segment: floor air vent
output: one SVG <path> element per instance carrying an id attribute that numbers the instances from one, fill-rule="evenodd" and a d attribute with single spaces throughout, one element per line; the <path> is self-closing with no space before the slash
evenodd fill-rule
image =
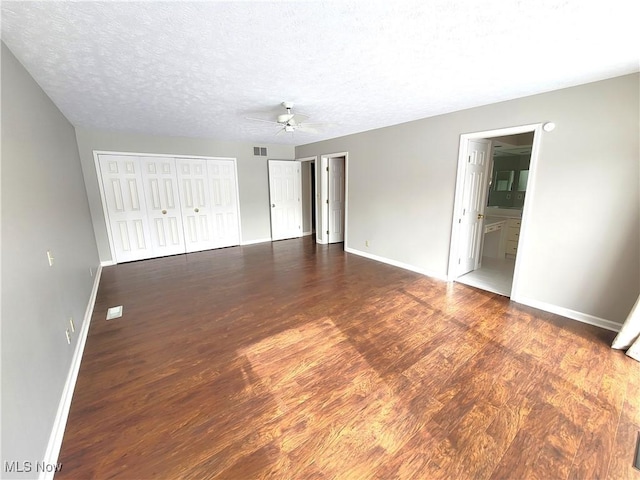
<path id="1" fill-rule="evenodd" d="M 121 305 L 119 306 L 112 307 L 107 310 L 107 313 L 106 320 L 110 320 L 122 317 L 123 310 L 123 306 Z"/>

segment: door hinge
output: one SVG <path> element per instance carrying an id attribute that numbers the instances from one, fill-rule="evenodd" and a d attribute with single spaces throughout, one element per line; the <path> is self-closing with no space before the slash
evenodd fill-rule
<path id="1" fill-rule="evenodd" d="M 458 264 L 462 263 L 461 262 L 461 259 L 459 257 Z"/>
<path id="2" fill-rule="evenodd" d="M 468 158 L 468 163 L 472 162 L 471 161 L 471 155 L 469 155 Z"/>
<path id="3" fill-rule="evenodd" d="M 329 234 L 329 230 L 326 231 L 327 235 Z"/>
<path id="4" fill-rule="evenodd" d="M 329 200 L 327 198 L 326 203 L 329 204 Z"/>
<path id="5" fill-rule="evenodd" d="M 327 165 L 326 169 L 327 173 L 329 171 L 329 167 Z"/>

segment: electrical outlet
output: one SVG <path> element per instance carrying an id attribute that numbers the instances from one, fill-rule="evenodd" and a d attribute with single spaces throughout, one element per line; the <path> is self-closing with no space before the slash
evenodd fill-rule
<path id="1" fill-rule="evenodd" d="M 49 251 L 46 252 L 48 261 L 50 267 L 52 267 L 54 262 L 54 258 L 52 255 L 51 251 L 47 250 Z"/>
<path id="2" fill-rule="evenodd" d="M 73 319 L 73 317 L 71 317 L 69 318 L 70 328 L 72 333 L 75 333 L 75 327 Z"/>
<path id="3" fill-rule="evenodd" d="M 69 330 L 70 329 L 67 329 L 65 330 L 66 334 L 67 343 L 70 344 L 71 344 L 71 336 Z"/>
<path id="4" fill-rule="evenodd" d="M 365 242 L 365 246 L 367 247 L 371 246 L 369 244 L 369 240 L 366 240 Z"/>

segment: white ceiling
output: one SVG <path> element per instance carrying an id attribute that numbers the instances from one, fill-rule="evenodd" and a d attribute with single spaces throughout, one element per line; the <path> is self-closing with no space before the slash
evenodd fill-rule
<path id="1" fill-rule="evenodd" d="M 639 71 L 640 3 L 636 0 L 480 0 L 345 1 L 249 2 L 2 2 L 2 39 L 71 122 L 80 127 L 163 135 L 201 137 L 257 143 L 302 144 Z M 318 134 L 298 133 L 275 136 L 276 126 L 244 119 L 248 116 L 275 119 L 283 100 L 295 102 L 296 108 L 312 117 L 308 121 L 334 124 Z"/>

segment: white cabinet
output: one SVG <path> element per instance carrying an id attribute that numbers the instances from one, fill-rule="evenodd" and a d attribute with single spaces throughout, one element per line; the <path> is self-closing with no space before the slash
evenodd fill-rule
<path id="1" fill-rule="evenodd" d="M 509 218 L 507 221 L 507 227 L 506 248 L 505 252 L 507 256 L 516 256 L 518 247 L 519 236 L 520 234 L 521 220 L 514 218 Z"/>
<path id="2" fill-rule="evenodd" d="M 485 217 L 484 234 L 482 250 L 482 257 L 497 258 L 504 258 L 504 241 L 506 226 L 506 219 L 501 219 L 498 217 Z"/>
<path id="3" fill-rule="evenodd" d="M 230 246 L 240 245 L 238 192 L 235 159 L 221 158 L 179 158 L 167 156 L 145 156 L 98 154 L 97 166 L 101 176 L 101 190 L 113 257 L 117 263 Z"/>

